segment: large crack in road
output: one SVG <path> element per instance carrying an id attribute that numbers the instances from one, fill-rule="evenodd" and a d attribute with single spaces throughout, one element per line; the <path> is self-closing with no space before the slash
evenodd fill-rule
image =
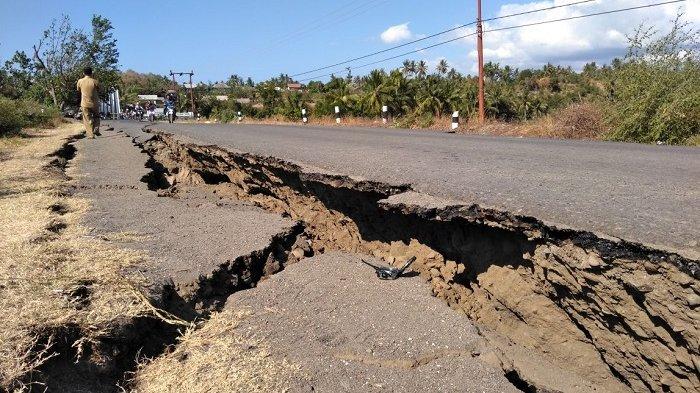
<path id="1" fill-rule="evenodd" d="M 608 239 L 586 232 L 553 228 L 536 219 L 474 206 L 464 206 L 411 193 L 410 187 L 355 180 L 348 177 L 311 172 L 284 161 L 185 142 L 165 133 L 158 133 L 143 145 L 167 183 L 167 193 L 174 196 L 193 188 L 207 190 L 223 199 L 232 198 L 251 202 L 267 210 L 303 222 L 313 255 L 335 250 L 370 254 L 393 265 L 412 255 L 418 258 L 413 267 L 430 286 L 433 294 L 483 327 L 481 332 L 498 351 L 500 366 L 515 385 L 527 390 L 696 391 L 700 386 L 698 348 L 698 263 L 675 254 L 616 239 Z"/>

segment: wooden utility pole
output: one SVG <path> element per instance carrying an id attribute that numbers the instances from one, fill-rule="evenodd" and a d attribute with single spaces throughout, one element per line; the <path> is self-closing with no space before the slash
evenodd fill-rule
<path id="1" fill-rule="evenodd" d="M 484 92 L 484 73 L 483 50 L 483 30 L 482 23 L 481 0 L 477 0 L 477 23 L 476 27 L 477 31 L 477 41 L 478 63 L 478 99 L 479 121 L 482 125 L 484 123 L 485 115 Z"/>
<path id="2" fill-rule="evenodd" d="M 175 75 L 181 76 L 184 75 L 188 75 L 189 77 L 189 85 L 191 105 L 193 117 L 193 120 L 196 116 L 196 110 L 194 98 L 194 87 L 192 82 L 192 78 L 194 74 L 194 72 L 193 71 L 187 72 L 176 72 L 170 71 L 170 75 L 172 76 L 173 81 L 173 85 L 176 85 L 175 79 Z"/>

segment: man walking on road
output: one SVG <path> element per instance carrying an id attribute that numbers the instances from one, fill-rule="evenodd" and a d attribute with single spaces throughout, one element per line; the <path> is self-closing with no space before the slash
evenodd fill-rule
<path id="1" fill-rule="evenodd" d="M 84 67 L 84 77 L 77 81 L 77 89 L 81 94 L 81 106 L 83 121 L 87 136 L 94 139 L 96 135 L 100 135 L 99 130 L 100 121 L 99 110 L 99 82 L 91 76 L 93 72 L 91 67 Z"/>

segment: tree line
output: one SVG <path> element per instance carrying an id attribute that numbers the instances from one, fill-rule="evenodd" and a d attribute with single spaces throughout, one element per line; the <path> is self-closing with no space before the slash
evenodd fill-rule
<path id="1" fill-rule="evenodd" d="M 489 61 L 484 67 L 486 83 L 485 110 L 487 118 L 505 122 L 518 123 L 549 117 L 556 118 L 560 127 L 580 128 L 586 135 L 614 140 L 652 143 L 697 144 L 700 140 L 700 68 L 698 32 L 691 23 L 683 22 L 683 15 L 677 15 L 668 33 L 662 34 L 653 27 L 641 25 L 630 37 L 627 54 L 603 66 L 590 62 L 580 70 L 549 64 L 537 68 L 519 69 Z M 392 70 L 376 69 L 363 76 L 332 76 L 328 82 L 309 81 L 302 91 L 287 91 L 287 83 L 296 82 L 285 73 L 257 84 L 233 74 L 226 83 L 227 90 L 217 89 L 222 84 L 207 84 L 199 88 L 198 108 L 203 115 L 225 121 L 235 120 L 238 111 L 255 118 L 280 117 L 299 121 L 303 107 L 314 117 L 334 116 L 334 107 L 339 107 L 343 115 L 367 118 L 379 118 L 382 106 L 387 106 L 396 125 L 403 127 L 429 127 L 437 119 L 450 116 L 453 111 L 459 111 L 461 117 L 474 120 L 477 110 L 477 77 L 461 74 L 442 59 L 433 69 L 429 69 L 425 61 L 405 60 L 401 67 Z M 226 93 L 232 98 L 249 98 L 252 104 L 241 104 L 234 100 L 218 101 L 213 95 Z M 586 126 L 595 130 L 583 130 Z"/>
<path id="2" fill-rule="evenodd" d="M 700 124 L 700 62 L 698 56 L 698 31 L 680 15 L 673 22 L 671 30 L 663 35 L 652 27 L 640 26 L 629 39 L 629 49 L 624 57 L 603 65 L 588 63 L 580 70 L 549 64 L 536 68 L 520 69 L 491 62 L 485 64 L 486 91 L 485 98 L 487 118 L 508 123 L 521 123 L 549 117 L 566 118 L 562 124 L 573 129 L 587 126 L 598 130 L 598 136 L 609 139 L 644 142 L 697 143 Z M 334 107 L 339 107 L 343 115 L 365 118 L 379 118 L 383 106 L 387 106 L 395 125 L 402 127 L 426 127 L 457 110 L 463 119 L 474 119 L 477 109 L 477 81 L 474 76 L 461 74 L 443 59 L 431 70 L 425 61 L 408 59 L 397 69 L 376 69 L 363 76 L 343 75 L 332 76 L 328 82 L 310 81 L 299 91 L 289 91 L 287 85 L 296 81 L 285 73 L 258 83 L 234 74 L 225 82 L 200 84 L 196 89 L 196 106 L 200 115 L 226 122 L 235 119 L 239 110 L 246 116 L 258 118 L 279 117 L 290 120 L 300 120 L 302 107 L 314 117 L 334 116 Z M 103 86 L 119 87 L 124 103 L 134 102 L 139 94 L 162 94 L 173 86 L 167 76 L 118 70 L 118 52 L 110 21 L 97 15 L 92 18 L 92 30 L 87 33 L 72 27 L 67 17 L 52 23 L 29 53 L 18 51 L 0 71 L 0 95 L 14 99 L 30 99 L 59 108 L 78 101 L 74 86 L 83 65 L 92 65 Z M 184 89 L 179 89 L 181 109 L 190 108 Z M 216 99 L 222 95 L 228 96 L 227 102 Z"/>

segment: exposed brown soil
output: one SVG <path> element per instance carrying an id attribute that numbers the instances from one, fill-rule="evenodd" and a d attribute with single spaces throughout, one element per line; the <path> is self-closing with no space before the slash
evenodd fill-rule
<path id="1" fill-rule="evenodd" d="M 573 385 L 584 391 L 697 391 L 700 387 L 698 337 L 700 293 L 698 262 L 619 239 L 603 238 L 591 233 L 554 228 L 533 218 L 472 206 L 448 205 L 428 206 L 405 195 L 411 188 L 355 180 L 341 176 L 304 172 L 301 168 L 283 161 L 182 142 L 162 133 L 143 146 L 161 166 L 173 194 L 195 187 L 208 189 L 222 198 L 237 198 L 304 222 L 313 254 L 336 250 L 373 254 L 391 264 L 413 255 L 418 258 L 413 267 L 431 286 L 434 294 L 485 327 L 484 334 L 499 351 L 498 362 L 511 379 L 526 390 L 572 390 Z M 540 359 L 547 365 L 547 370 L 536 367 Z"/>

